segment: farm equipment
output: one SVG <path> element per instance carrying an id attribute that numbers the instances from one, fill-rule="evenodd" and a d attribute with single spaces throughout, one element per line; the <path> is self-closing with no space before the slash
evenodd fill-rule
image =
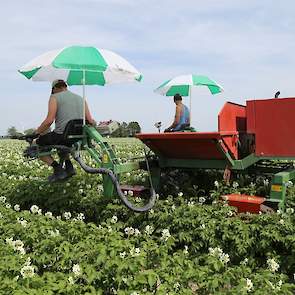
<path id="1" fill-rule="evenodd" d="M 295 179 L 295 170 L 293 162 L 295 158 L 295 130 L 293 126 L 294 120 L 295 98 L 248 100 L 245 106 L 229 102 L 225 103 L 218 117 L 218 132 L 184 132 L 137 134 L 138 137 L 155 155 L 146 155 L 145 159 L 139 159 L 124 163 L 119 162 L 112 146 L 97 131 L 94 127 L 85 124 L 80 120 L 73 120 L 64 135 L 71 143 L 66 146 L 53 146 L 45 147 L 31 146 L 26 151 L 26 156 L 30 158 L 36 158 L 56 151 L 60 154 L 67 152 L 71 153 L 73 157 L 86 172 L 103 174 L 104 197 L 113 197 L 116 193 L 127 207 L 137 212 L 143 212 L 152 208 L 156 200 L 156 191 L 160 188 L 161 178 L 161 172 L 168 168 L 189 170 L 202 169 L 209 169 L 224 170 L 224 174 L 228 179 L 231 173 L 237 173 L 246 174 L 255 172 L 268 175 L 272 177 L 269 196 L 262 197 L 233 194 L 222 197 L 230 204 L 237 207 L 239 212 L 247 211 L 257 213 L 263 209 L 267 211 L 273 208 L 284 209 L 288 181 Z M 124 193 L 125 188 L 119 184 L 120 174 L 144 168 L 150 175 L 150 195 L 146 204 L 141 207 L 137 207 L 130 202 Z M 97 162 L 97 167 L 90 167 L 83 161 L 80 153 L 83 149 Z M 130 189 L 139 194 L 145 189 L 138 186 Z M 27 136 L 27 141 L 32 142 Z"/>
<path id="2" fill-rule="evenodd" d="M 218 117 L 218 132 L 203 133 L 187 132 L 140 134 L 136 136 L 156 154 L 156 164 L 150 167 L 155 190 L 159 187 L 161 171 L 168 168 L 185 169 L 213 169 L 224 170 L 224 174 L 228 180 L 231 173 L 238 173 L 243 174 L 258 173 L 272 177 L 269 196 L 262 197 L 233 194 L 222 197 L 230 204 L 237 207 L 239 212 L 252 212 L 267 211 L 277 208 L 284 210 L 285 206 L 286 191 L 288 182 L 295 179 L 295 169 L 294 165 L 295 155 L 295 137 L 294 120 L 295 98 L 286 98 L 282 99 L 274 99 L 252 100 L 247 101 L 245 106 L 229 102 L 225 103 Z"/>
<path id="3" fill-rule="evenodd" d="M 138 193 L 143 191 L 147 192 L 147 189 L 140 186 L 121 186 L 119 183 L 120 174 L 129 172 L 140 169 L 139 162 L 134 162 L 120 163 L 113 149 L 106 140 L 93 126 L 84 125 L 82 119 L 69 121 L 67 125 L 64 134 L 64 141 L 65 145 L 40 146 L 33 143 L 33 139 L 37 136 L 31 135 L 18 137 L 18 139 L 26 140 L 30 145 L 24 152 L 24 157 L 31 159 L 36 159 L 46 155 L 58 153 L 62 165 L 64 155 L 70 153 L 85 172 L 92 174 L 102 174 L 104 194 L 105 197 L 113 197 L 116 193 L 125 205 L 130 209 L 136 212 L 143 212 L 152 208 L 156 199 L 156 194 L 152 184 L 150 188 L 150 195 L 146 203 L 141 206 L 135 205 L 130 201 L 129 201 L 126 193 L 130 190 Z M 80 155 L 82 150 L 86 151 L 95 161 L 98 167 L 92 167 L 86 164 Z M 147 163 L 146 167 L 150 166 Z"/>

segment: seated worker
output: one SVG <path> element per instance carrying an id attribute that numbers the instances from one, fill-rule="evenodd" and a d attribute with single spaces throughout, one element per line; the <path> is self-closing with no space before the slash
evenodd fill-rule
<path id="1" fill-rule="evenodd" d="M 83 119 L 83 97 L 68 91 L 66 82 L 62 80 L 56 80 L 52 82 L 52 90 L 48 106 L 48 113 L 45 119 L 37 129 L 36 133 L 41 135 L 33 142 L 41 146 L 52 145 L 58 145 L 63 144 L 63 133 L 66 126 L 69 121 L 75 119 Z M 41 160 L 53 168 L 54 174 L 48 177 L 48 181 L 53 182 L 67 178 L 72 176 L 76 173 L 68 155 L 70 154 L 65 154 L 65 169 L 50 156 L 46 156 L 40 157 Z M 86 102 L 85 107 L 86 120 L 92 125 L 96 124 L 91 115 L 87 104 Z M 44 134 L 49 129 L 53 122 L 55 122 L 55 127 L 54 131 Z"/>
<path id="2" fill-rule="evenodd" d="M 175 94 L 174 97 L 174 102 L 176 105 L 176 111 L 174 120 L 170 127 L 166 128 L 164 131 L 165 132 L 172 132 L 181 131 L 190 126 L 190 112 L 187 106 L 182 103 L 182 98 L 180 94 Z"/>

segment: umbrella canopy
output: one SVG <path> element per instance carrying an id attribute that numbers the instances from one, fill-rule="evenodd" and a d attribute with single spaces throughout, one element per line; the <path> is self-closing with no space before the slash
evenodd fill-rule
<path id="1" fill-rule="evenodd" d="M 182 75 L 166 81 L 162 84 L 156 89 L 155 88 L 155 92 L 165 96 L 173 96 L 177 93 L 178 93 L 183 96 L 190 96 L 191 91 L 191 87 L 198 86 L 206 86 L 210 90 L 211 94 L 216 94 L 222 92 L 223 90 L 222 86 L 218 84 L 214 81 L 205 76 L 199 75 L 195 75 L 189 74 L 191 75 Z"/>
<path id="2" fill-rule="evenodd" d="M 138 70 L 133 67 L 129 62 L 122 57 L 111 51 L 88 46 L 72 46 L 50 51 L 37 57 L 22 67 L 19 71 L 22 74 L 27 78 L 36 81 L 49 81 L 51 82 L 57 79 L 61 79 L 65 81 L 70 85 L 101 85 L 133 81 L 140 81 L 142 77 Z"/>

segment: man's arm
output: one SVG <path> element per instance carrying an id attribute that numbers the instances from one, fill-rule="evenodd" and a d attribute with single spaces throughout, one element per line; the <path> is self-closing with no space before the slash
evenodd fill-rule
<path id="1" fill-rule="evenodd" d="M 96 125 L 96 121 L 92 118 L 87 102 L 85 100 L 85 112 L 86 120 L 90 123 L 88 124 L 95 125 Z"/>
<path id="2" fill-rule="evenodd" d="M 177 105 L 176 108 L 176 110 L 174 120 L 172 124 L 166 129 L 168 131 L 176 127 L 178 124 L 180 120 L 181 110 L 181 105 Z"/>
<path id="3" fill-rule="evenodd" d="M 57 104 L 56 100 L 54 96 L 51 96 L 49 100 L 48 107 L 48 113 L 46 118 L 45 119 L 37 129 L 36 132 L 37 134 L 41 134 L 50 128 L 55 119 L 57 110 Z"/>

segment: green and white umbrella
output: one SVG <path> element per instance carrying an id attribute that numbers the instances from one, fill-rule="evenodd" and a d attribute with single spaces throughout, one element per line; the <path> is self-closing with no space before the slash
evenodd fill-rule
<path id="1" fill-rule="evenodd" d="M 213 95 L 219 93 L 223 91 L 223 87 L 217 83 L 213 80 L 208 78 L 207 76 L 199 75 L 195 75 L 189 74 L 191 75 L 182 75 L 166 81 L 162 84 L 156 89 L 154 90 L 155 92 L 165 96 L 173 96 L 178 93 L 182 96 L 190 96 L 190 111 L 191 109 L 191 87 L 206 86 Z"/>
<path id="2" fill-rule="evenodd" d="M 37 57 L 22 67 L 19 71 L 22 74 L 27 78 L 36 81 L 47 81 L 51 82 L 57 79 L 61 79 L 67 82 L 68 85 L 83 85 L 83 96 L 85 101 L 85 85 L 102 85 L 117 83 L 137 81 L 141 81 L 142 76 L 138 70 L 122 57 L 111 51 L 88 46 L 71 46 L 60 49 L 50 51 Z"/>
<path id="3" fill-rule="evenodd" d="M 133 81 L 140 81 L 142 77 L 138 70 L 122 57 L 111 51 L 88 46 L 72 46 L 50 51 L 37 57 L 22 67 L 19 71 L 22 74 L 27 78 L 36 81 L 49 81 L 51 82 L 57 79 L 61 79 L 65 81 L 70 85 L 101 85 Z M 85 73 L 85 83 L 83 83 L 83 76 Z"/>

